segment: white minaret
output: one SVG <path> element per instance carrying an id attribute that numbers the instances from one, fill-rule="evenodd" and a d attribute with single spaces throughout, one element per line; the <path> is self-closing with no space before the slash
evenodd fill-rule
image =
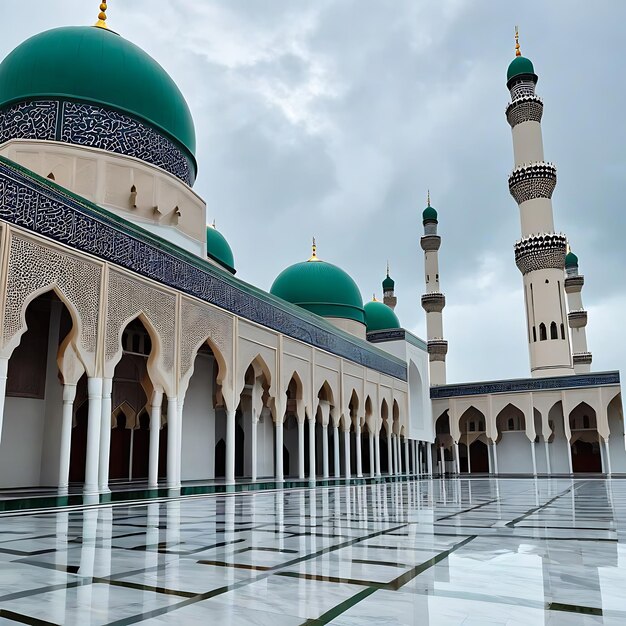
<path id="1" fill-rule="evenodd" d="M 510 193 L 519 205 L 522 237 L 515 245 L 515 261 L 523 276 L 531 375 L 537 377 L 568 375 L 574 374 L 567 323 L 567 311 L 564 289 L 564 267 L 567 244 L 564 234 L 555 234 L 551 199 L 556 183 L 556 167 L 544 161 L 541 122 L 544 104 L 535 94 L 537 79 L 531 60 L 521 56 L 516 29 L 516 57 L 509 66 L 507 73 L 507 87 L 510 91 L 511 101 L 506 110 L 506 117 L 512 129 L 515 167 L 509 178 Z"/>
<path id="2" fill-rule="evenodd" d="M 428 205 L 423 214 L 424 234 L 421 238 L 420 242 L 425 254 L 425 274 L 426 292 L 421 299 L 421 303 L 426 313 L 428 346 L 430 373 L 430 385 L 434 386 L 446 384 L 446 369 L 445 362 L 448 346 L 447 342 L 443 338 L 443 323 L 442 312 L 445 305 L 445 296 L 440 291 L 438 253 L 441 243 L 441 238 L 437 233 L 438 220 L 437 212 L 430 204 L 430 194 L 428 193 Z"/>
<path id="3" fill-rule="evenodd" d="M 587 313 L 583 306 L 581 293 L 584 282 L 584 276 L 578 273 L 578 257 L 570 250 L 565 259 L 565 271 L 566 275 L 564 285 L 568 301 L 568 318 L 571 335 L 574 371 L 578 373 L 589 373 L 593 355 L 588 351 L 586 335 Z"/>

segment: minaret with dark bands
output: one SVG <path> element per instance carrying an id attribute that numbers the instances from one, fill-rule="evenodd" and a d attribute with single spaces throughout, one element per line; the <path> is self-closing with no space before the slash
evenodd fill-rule
<path id="1" fill-rule="evenodd" d="M 551 198 L 556 185 L 556 167 L 544 160 L 541 124 L 544 102 L 534 93 L 538 79 L 531 61 L 521 55 L 516 28 L 516 56 L 509 66 L 507 73 L 507 86 L 511 95 L 511 101 L 506 109 L 506 117 L 512 129 L 515 165 L 509 180 L 510 193 L 519 205 L 522 239 L 515 244 L 515 261 L 523 277 L 531 376 L 536 377 L 574 374 L 570 344 L 564 285 L 564 270 L 567 242 L 565 235 L 555 233 Z"/>
<path id="2" fill-rule="evenodd" d="M 583 306 L 581 291 L 584 284 L 584 276 L 579 273 L 578 258 L 573 252 L 569 251 L 565 260 L 565 269 L 566 275 L 564 283 L 568 301 L 568 319 L 571 335 L 573 355 L 573 365 L 576 373 L 589 373 L 593 355 L 588 351 L 586 335 L 587 313 Z"/>
<path id="3" fill-rule="evenodd" d="M 445 305 L 445 296 L 440 291 L 438 253 L 441 243 L 441 237 L 437 234 L 438 220 L 437 211 L 430 205 L 430 194 L 428 193 L 427 207 L 423 212 L 423 218 L 424 234 L 421 238 L 420 242 L 425 255 L 425 274 L 426 292 L 421 299 L 421 303 L 426 313 L 430 380 L 430 386 L 446 385 L 446 366 L 445 361 L 449 343 L 443 339 L 443 319 L 442 312 Z"/>

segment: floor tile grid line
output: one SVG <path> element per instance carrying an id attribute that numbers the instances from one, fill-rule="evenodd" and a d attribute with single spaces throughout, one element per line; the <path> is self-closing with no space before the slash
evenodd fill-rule
<path id="1" fill-rule="evenodd" d="M 30 626 L 60 626 L 60 625 L 40 619 L 34 618 L 4 609 L 0 608 L 0 617 L 18 623 L 26 624 Z"/>
<path id="2" fill-rule="evenodd" d="M 409 582 L 414 578 L 448 557 L 452 553 L 468 544 L 476 538 L 476 536 L 470 536 L 446 550 L 431 558 L 401 575 L 389 583 L 372 586 L 354 595 L 317 618 L 310 619 L 303 622 L 301 626 L 323 626 L 329 623 L 378 590 L 382 588 L 396 591 Z"/>
<path id="3" fill-rule="evenodd" d="M 403 525 L 376 532 L 341 543 L 334 546 L 330 546 L 300 558 L 294 559 L 268 569 L 249 579 L 206 592 L 184 601 L 148 612 L 110 622 L 105 626 L 127 626 L 141 622 L 153 617 L 157 617 L 228 592 L 244 587 L 268 577 L 283 569 L 318 557 L 331 552 L 383 535 L 388 531 L 400 529 L 405 525 Z"/>

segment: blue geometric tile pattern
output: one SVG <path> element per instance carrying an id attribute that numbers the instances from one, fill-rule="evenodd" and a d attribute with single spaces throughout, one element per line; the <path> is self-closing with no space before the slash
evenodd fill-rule
<path id="1" fill-rule="evenodd" d="M 464 396 L 503 393 L 554 390 L 614 385 L 620 385 L 619 371 L 609 371 L 596 373 L 544 378 L 516 379 L 454 385 L 447 385 L 431 387 L 430 394 L 431 399 L 450 398 Z"/>
<path id="2" fill-rule="evenodd" d="M 367 335 L 367 340 L 372 343 L 382 343 L 392 341 L 406 341 L 424 351 L 427 351 L 427 344 L 423 340 L 404 329 L 392 329 L 388 330 L 384 330 L 368 332 Z"/>
<path id="3" fill-rule="evenodd" d="M 21 102 L 0 111 L 0 143 L 13 139 L 55 140 L 77 145 L 97 148 L 123 155 L 137 158 L 169 172 L 191 186 L 195 177 L 195 169 L 190 160 L 174 143 L 154 129 L 125 114 L 90 104 L 66 101 L 41 100 Z"/>
<path id="4" fill-rule="evenodd" d="M 299 311 L 268 294 L 241 283 L 212 265 L 177 248 L 120 219 L 116 219 L 95 205 L 83 202 L 53 185 L 41 182 L 25 173 L 6 159 L 0 159 L 0 219 L 53 239 L 208 302 L 239 316 L 251 320 L 276 331 L 401 380 L 407 381 L 407 365 L 358 340 L 351 340 L 344 334 L 316 325 L 315 316 Z"/>

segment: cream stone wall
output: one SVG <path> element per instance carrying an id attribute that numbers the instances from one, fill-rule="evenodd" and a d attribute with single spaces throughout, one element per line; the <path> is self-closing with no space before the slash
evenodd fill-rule
<path id="1" fill-rule="evenodd" d="M 95 148 L 90 148 L 53 141 L 12 140 L 0 146 L 0 155 L 12 160 L 45 178 L 52 176 L 54 181 L 71 191 L 95 203 L 201 257 L 206 257 L 206 232 L 207 216 L 205 203 L 195 192 L 178 178 L 161 169 L 134 158 L 116 154 Z"/>

